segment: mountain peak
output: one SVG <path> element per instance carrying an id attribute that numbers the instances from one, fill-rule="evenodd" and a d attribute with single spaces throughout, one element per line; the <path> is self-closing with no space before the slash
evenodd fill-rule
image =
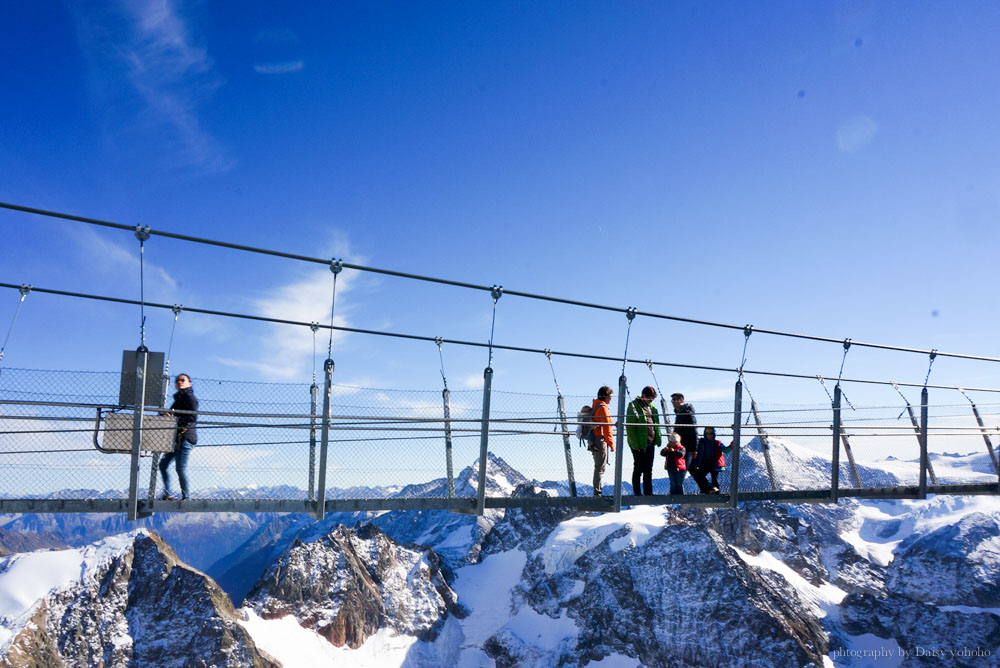
<path id="1" fill-rule="evenodd" d="M 0 657 L 10 661 L 12 656 L 36 665 L 138 665 L 185 666 L 193 655 L 217 666 L 277 666 L 273 660 L 259 650 L 239 623 L 240 619 L 227 595 L 208 577 L 180 561 L 172 549 L 155 533 L 141 529 L 101 540 L 84 548 L 10 555 L 0 560 L 0 591 L 6 592 L 0 603 Z"/>
<path id="2" fill-rule="evenodd" d="M 445 581 L 437 555 L 428 548 L 402 546 L 373 525 L 363 525 L 355 530 L 338 524 L 321 538 L 312 542 L 296 541 L 263 575 L 247 597 L 245 604 L 264 620 L 293 615 L 302 627 L 313 630 L 334 645 L 357 648 L 382 627 L 391 627 L 398 633 L 429 640 L 435 637 L 448 611 L 456 605 L 457 597 Z"/>

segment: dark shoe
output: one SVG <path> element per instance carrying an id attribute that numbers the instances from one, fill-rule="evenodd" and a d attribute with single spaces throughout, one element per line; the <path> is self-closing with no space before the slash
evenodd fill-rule
<path id="1" fill-rule="evenodd" d="M 186 495 L 184 495 L 183 497 L 182 495 L 182 500 L 189 500 L 190 497 Z"/>
<path id="2" fill-rule="evenodd" d="M 161 500 L 174 500 L 177 498 L 168 492 L 163 492 L 163 493 L 160 497 Z"/>
<path id="3" fill-rule="evenodd" d="M 720 490 L 716 488 L 713 488 L 708 491 L 708 494 L 719 494 L 720 492 Z"/>

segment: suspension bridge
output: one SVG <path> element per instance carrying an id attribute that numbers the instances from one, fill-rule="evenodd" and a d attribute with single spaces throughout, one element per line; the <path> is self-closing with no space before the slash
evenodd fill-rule
<path id="1" fill-rule="evenodd" d="M 923 498 L 930 494 L 1000 494 L 1000 463 L 993 443 L 1000 438 L 1000 388 L 930 384 L 933 362 L 942 356 L 995 365 L 1000 358 L 839 339 L 682 317 L 524 292 L 281 252 L 1 202 L 0 208 L 129 232 L 139 241 L 140 291 L 139 300 L 17 283 L 0 283 L 16 299 L 0 355 L 0 513 L 126 513 L 131 520 L 155 512 L 300 512 L 321 518 L 329 512 L 439 509 L 480 515 L 493 508 L 569 507 L 597 511 L 619 511 L 623 505 L 682 504 L 735 507 L 742 501 L 836 502 L 841 498 Z M 145 309 L 172 311 L 174 327 L 184 312 L 311 329 L 314 349 L 321 334 L 327 338 L 327 358 L 310 383 L 255 383 L 192 378 L 203 410 L 195 411 L 201 436 L 192 467 L 198 480 L 189 500 L 161 500 L 157 495 L 159 457 L 172 450 L 177 416 L 165 414 L 174 328 L 165 354 L 148 350 L 145 339 Z M 142 264 L 145 244 L 154 236 L 328 266 L 332 275 L 329 323 L 306 322 L 146 300 Z M 700 494 L 689 482 L 684 495 L 668 495 L 662 467 L 652 496 L 635 496 L 623 475 L 629 364 L 647 369 L 659 393 L 663 433 L 674 427 L 655 369 L 678 368 L 729 374 L 735 379 L 731 401 L 699 401 L 698 426 L 725 430 L 732 447 L 719 494 Z M 122 304 L 140 308 L 142 335 L 138 349 L 123 351 L 121 369 L 85 373 L 5 367 L 2 359 L 27 301 L 49 297 Z M 491 333 L 485 342 L 335 325 L 337 277 L 346 269 L 487 293 L 492 301 Z M 621 356 L 503 345 L 493 342 L 497 305 L 503 296 L 620 313 L 625 316 L 625 350 Z M 440 363 L 443 389 L 421 391 L 352 387 L 334 383 L 333 331 L 435 343 Z M 577 445 L 575 408 L 592 397 L 562 393 L 552 358 L 603 360 L 622 363 L 613 415 L 616 444 L 609 494 L 594 497 L 589 484 L 592 456 Z M 639 317 L 743 331 L 743 359 L 737 368 L 629 358 L 628 343 L 633 321 Z M 747 347 L 753 335 L 810 340 L 843 350 L 838 378 L 745 367 Z M 844 362 L 854 346 L 924 356 L 928 366 L 923 384 L 843 376 Z M 544 356 L 552 373 L 553 394 L 505 393 L 492 389 L 494 349 Z M 488 357 L 481 391 L 448 389 L 443 346 L 485 347 Z M 791 405 L 756 401 L 746 381 L 756 375 L 821 386 L 830 403 Z M 863 405 L 850 403 L 843 388 L 853 385 L 884 387 L 887 400 Z M 505 464 L 527 475 L 548 493 L 514 492 Z M 932 443 L 962 443 L 980 453 L 961 457 L 931 451 Z M 916 445 L 913 462 L 888 458 L 902 441 Z"/>

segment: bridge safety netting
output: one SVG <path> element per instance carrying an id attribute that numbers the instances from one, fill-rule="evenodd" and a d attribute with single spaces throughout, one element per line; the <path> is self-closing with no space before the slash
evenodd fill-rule
<path id="1" fill-rule="evenodd" d="M 332 385 L 326 476 L 327 498 L 374 499 L 398 495 L 471 498 L 477 494 L 483 400 L 482 390 L 454 390 L 445 398 L 440 390 L 408 390 L 353 387 Z M 131 457 L 127 448 L 106 452 L 114 428 L 123 432 L 118 443 L 131 443 L 132 408 L 120 405 L 120 372 L 49 371 L 7 368 L 0 370 L 0 496 L 7 498 L 121 499 L 128 496 Z M 231 381 L 192 377 L 199 403 L 198 440 L 187 467 L 193 499 L 314 500 L 318 490 L 323 384 Z M 571 474 L 580 496 L 590 496 L 593 458 L 574 434 L 579 409 L 591 405 L 591 396 L 565 395 L 565 420 L 560 416 L 557 395 L 492 390 L 487 452 L 512 470 L 498 475 L 487 496 L 510 496 L 520 475 L 562 495 L 569 494 Z M 742 399 L 739 491 L 829 490 L 832 473 L 833 414 L 829 403 L 784 404 Z M 919 441 L 901 396 L 889 390 L 884 401 L 873 405 L 842 404 L 838 486 L 867 488 L 915 485 L 919 479 Z M 994 465 L 964 397 L 953 393 L 933 398 L 928 408 L 932 483 L 949 484 L 997 481 Z M 717 437 L 727 445 L 733 440 L 734 400 L 695 400 L 699 436 L 705 426 L 716 426 Z M 155 466 L 164 453 L 143 450 L 138 480 L 141 497 L 163 491 Z M 605 489 L 614 482 L 615 455 L 623 457 L 623 493 L 631 493 L 632 458 L 626 446 L 612 457 L 603 478 Z M 1000 431 L 1000 404 L 984 402 L 978 408 L 988 434 Z M 654 494 L 667 494 L 669 484 L 660 455 L 654 461 Z M 170 388 L 164 405 L 147 406 L 149 443 L 154 429 L 174 430 L 152 422 L 170 405 Z M 719 486 L 728 492 L 733 461 L 730 453 Z M 917 421 L 921 417 L 918 391 L 910 401 Z M 685 483 L 685 493 L 698 493 L 690 477 Z M 452 485 L 448 486 L 449 444 Z"/>

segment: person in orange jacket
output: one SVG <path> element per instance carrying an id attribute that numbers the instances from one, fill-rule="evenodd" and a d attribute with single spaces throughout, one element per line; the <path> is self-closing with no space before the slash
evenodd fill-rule
<path id="1" fill-rule="evenodd" d="M 609 403 L 613 395 L 613 390 L 607 386 L 603 386 L 598 389 L 597 397 L 592 403 L 591 421 L 597 425 L 589 430 L 588 448 L 594 457 L 593 496 L 602 496 L 601 479 L 609 459 L 609 451 L 614 451 L 614 436 L 611 424 L 613 423 Z"/>

